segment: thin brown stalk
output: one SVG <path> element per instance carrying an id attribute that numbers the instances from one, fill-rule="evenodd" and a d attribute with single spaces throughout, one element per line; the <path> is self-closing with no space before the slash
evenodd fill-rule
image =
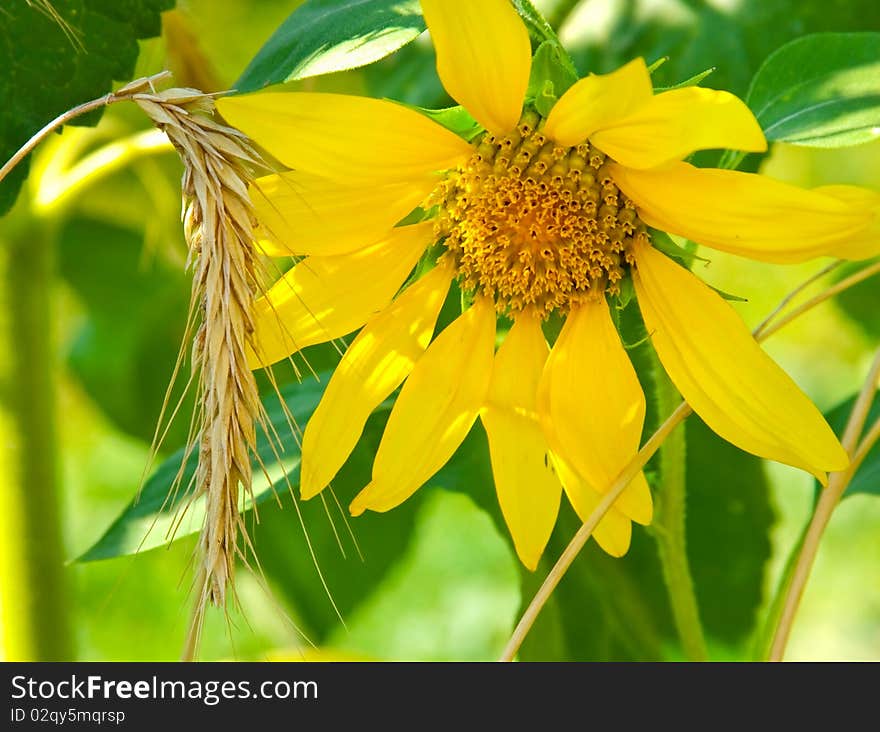
<path id="1" fill-rule="evenodd" d="M 765 338 L 770 336 L 819 304 L 854 286 L 880 272 L 880 261 L 870 265 L 837 283 L 833 286 L 822 292 L 762 329 L 760 333 L 761 337 Z"/>
<path id="2" fill-rule="evenodd" d="M 192 89 L 171 89 L 160 92 L 138 93 L 131 97 L 169 138 L 185 164 L 182 185 L 184 230 L 189 249 L 188 266 L 193 270 L 192 305 L 196 310 L 198 328 L 193 339 L 191 361 L 198 383 L 199 419 L 190 443 L 198 450 L 198 466 L 189 500 L 205 497 L 205 516 L 199 543 L 200 563 L 195 585 L 196 597 L 184 658 L 195 658 L 206 606 L 226 607 L 230 595 L 234 597 L 234 577 L 236 558 L 244 559 L 250 545 L 240 508 L 242 494 L 252 498 L 252 456 L 256 447 L 256 426 L 263 418 L 257 386 L 248 364 L 248 354 L 254 347 L 253 303 L 261 290 L 253 245 L 253 231 L 256 221 L 248 190 L 255 170 L 264 166 L 244 135 L 213 120 L 214 98 Z"/>
<path id="3" fill-rule="evenodd" d="M 155 75 L 139 79 L 128 84 L 116 91 L 77 106 L 66 111 L 47 124 L 30 138 L 0 169 L 0 182 L 34 149 L 51 133 L 80 116 L 101 107 L 123 100 L 130 99 L 135 95 L 153 87 L 157 83 L 167 79 L 171 76 L 167 70 Z"/>
<path id="4" fill-rule="evenodd" d="M 875 396 L 880 376 L 880 351 L 878 351 L 863 387 L 852 409 L 841 443 L 851 458 L 850 464 L 845 470 L 831 475 L 827 486 L 821 493 L 800 550 L 792 579 L 786 593 L 782 612 L 779 619 L 770 652 L 769 661 L 779 661 L 783 659 L 793 625 L 826 528 L 836 507 L 868 452 L 880 436 L 880 421 L 869 431 L 862 443 L 858 442 Z"/>

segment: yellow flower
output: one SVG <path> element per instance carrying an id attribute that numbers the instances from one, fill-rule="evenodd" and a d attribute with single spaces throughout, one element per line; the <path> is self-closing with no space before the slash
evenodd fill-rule
<path id="1" fill-rule="evenodd" d="M 821 478 L 845 467 L 849 459 L 820 413 L 789 377 L 761 350 L 731 306 L 700 280 L 652 246 L 650 226 L 729 252 L 773 262 L 794 262 L 825 254 L 857 258 L 878 253 L 878 197 L 844 186 L 809 192 L 752 174 L 695 168 L 681 160 L 695 150 L 713 148 L 763 151 L 767 142 L 747 106 L 729 93 L 692 87 L 655 94 L 641 58 L 608 75 L 592 75 L 571 86 L 545 119 L 524 105 L 531 60 L 528 32 L 507 0 L 422 0 L 422 8 L 436 48 L 438 73 L 447 90 L 487 131 L 471 144 L 415 111 L 393 102 L 333 94 L 265 93 L 218 100 L 223 114 L 292 170 L 260 180 L 254 197 L 263 230 L 260 246 L 268 255 L 307 255 L 258 302 L 258 366 L 274 363 L 307 346 L 359 332 L 335 372 L 303 436 L 301 490 L 306 499 L 325 489 L 352 451 L 371 412 L 403 383 L 375 458 L 371 483 L 352 501 L 351 513 L 389 510 L 408 498 L 450 459 L 479 416 L 486 430 L 499 502 L 522 562 L 534 569 L 554 526 L 563 489 L 579 515 L 584 519 L 639 447 L 645 414 L 645 397 L 612 320 L 607 299 L 630 276 L 653 344 L 673 382 L 707 424 L 724 438 L 749 452 L 802 468 Z M 621 556 L 629 546 L 632 520 L 647 525 L 653 512 L 649 486 L 640 473 L 599 525 L 594 537 L 607 552 Z M 432 340 L 438 314 L 454 278 L 472 297 L 472 305 Z M 540 323 L 551 312 L 567 318 L 551 350 Z M 431 222 L 394 226 L 419 205 L 436 212 Z M 496 354 L 496 311 L 514 320 Z M 406 284 L 427 250 L 432 269 Z"/>

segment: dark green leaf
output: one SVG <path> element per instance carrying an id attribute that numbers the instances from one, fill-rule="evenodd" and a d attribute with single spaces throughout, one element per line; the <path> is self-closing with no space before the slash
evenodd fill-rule
<path id="1" fill-rule="evenodd" d="M 196 454 L 189 455 L 183 470 L 180 488 L 175 494 L 171 492 L 186 454 L 182 448 L 161 464 L 146 482 L 140 495 L 131 502 L 97 542 L 80 557 L 78 561 L 92 561 L 141 552 L 168 543 L 172 533 L 175 540 L 199 530 L 204 516 L 203 499 L 196 500 L 188 509 L 184 521 L 173 531 L 178 510 L 189 497 L 188 487 L 196 466 Z M 290 486 L 298 485 L 299 454 L 297 441 L 284 410 L 275 396 L 264 400 L 270 423 L 281 440 L 284 450 L 279 456 L 264 434 L 258 437 L 257 451 L 265 472 L 256 461 L 254 467 L 253 502 L 259 503 L 287 492 Z M 323 374 L 320 382 L 312 379 L 282 388 L 282 397 L 297 425 L 304 425 L 317 405 L 329 375 Z M 251 508 L 250 502 L 243 502 L 243 509 Z"/>
<path id="2" fill-rule="evenodd" d="M 617 559 L 606 554 L 591 540 L 576 559 L 548 602 L 521 648 L 519 659 L 525 661 L 656 661 L 665 658 L 664 647 L 674 640 L 668 605 L 653 542 L 643 528 L 634 526 L 632 546 L 625 557 Z M 523 569 L 523 602 L 529 602 L 559 555 L 580 527 L 580 521 L 563 498 L 563 507 L 545 556 L 534 574 Z"/>
<path id="3" fill-rule="evenodd" d="M 266 577 L 292 609 L 312 641 L 320 643 L 341 624 L 322 584 L 326 581 L 329 592 L 343 618 L 349 617 L 356 606 L 375 590 L 386 573 L 404 554 L 411 540 L 417 514 L 426 494 L 424 488 L 393 510 L 385 513 L 367 512 L 353 521 L 348 515 L 347 507 L 355 494 L 369 482 L 372 463 L 388 414 L 386 409 L 371 417 L 352 456 L 333 481 L 333 496 L 326 490 L 320 497 L 294 505 L 291 496 L 283 496 L 283 511 L 274 502 L 259 509 L 260 522 L 252 532 L 255 549 Z"/>
<path id="4" fill-rule="evenodd" d="M 749 91 L 747 101 L 761 125 L 768 140 L 820 147 L 837 147 L 867 142 L 880 136 L 880 33 L 821 33 L 797 39 L 770 55 L 756 74 Z"/>
<path id="5" fill-rule="evenodd" d="M 39 9 L 39 4 L 18 0 L 0 7 L 0 163 L 5 162 L 37 131 L 64 111 L 110 91 L 112 81 L 130 79 L 138 54 L 138 39 L 158 35 L 160 31 L 160 12 L 173 6 L 175 0 L 53 0 L 52 5 L 66 25 Z M 27 161 L 23 161 L 7 179 L 0 183 L 0 216 L 10 208 L 27 173 Z M 101 116 L 99 112 L 78 119 L 74 124 L 95 124 Z"/>
<path id="6" fill-rule="evenodd" d="M 750 634 L 762 601 L 765 569 L 771 553 L 769 533 L 776 519 L 770 501 L 768 481 L 761 461 L 724 441 L 712 432 L 696 416 L 687 420 L 687 548 L 702 621 L 709 637 L 729 643 L 741 642 Z"/>
<path id="7" fill-rule="evenodd" d="M 306 0 L 276 31 L 254 58 L 235 85 L 239 92 L 253 91 L 269 85 L 339 71 L 362 67 L 384 58 L 415 39 L 425 28 L 418 0 Z"/>

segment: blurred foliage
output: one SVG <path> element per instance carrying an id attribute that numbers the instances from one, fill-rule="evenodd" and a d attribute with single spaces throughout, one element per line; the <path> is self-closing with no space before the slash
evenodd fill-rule
<path id="1" fill-rule="evenodd" d="M 348 518 L 346 504 L 369 480 L 370 462 L 388 412 L 380 410 L 369 422 L 359 445 L 324 499 L 296 503 L 282 480 L 248 518 L 259 564 L 239 573 L 241 610 L 228 625 L 219 613 L 209 618 L 203 657 L 260 658 L 281 647 L 289 655 L 306 642 L 376 658 L 491 659 L 502 649 L 517 617 L 579 525 L 566 501 L 545 558 L 535 574 L 518 567 L 494 494 L 485 435 L 478 424 L 450 463 L 408 502 L 388 513 Z M 140 503 L 132 503 L 185 325 L 189 289 L 178 222 L 179 168 L 166 156 L 144 161 L 85 191 L 52 226 L 58 241 L 59 342 L 63 357 L 62 436 L 68 555 L 80 555 L 121 515 L 100 553 L 109 558 L 135 549 L 171 481 L 188 428 L 190 402 L 180 410 Z M 715 66 L 705 85 L 745 94 L 757 69 L 780 45 L 811 32 L 880 30 L 880 10 L 875 2 L 620 0 L 547 0 L 536 3 L 555 21 L 581 72 L 611 70 L 636 55 L 671 58 L 654 73 L 657 86 L 674 84 Z M 755 622 L 763 614 L 780 564 L 802 528 L 812 495 L 811 479 L 744 454 L 720 440 L 694 416 L 687 421 L 687 549 L 712 656 L 743 658 Z M 634 527 L 632 551 L 622 560 L 611 559 L 591 542 L 578 558 L 522 648 L 523 659 L 676 659 L 680 656 L 651 528 Z M 175 658 L 184 632 L 192 536 L 166 549 L 68 567 L 77 588 L 73 606 L 83 658 Z M 259 14 L 245 0 L 182 0 L 164 39 L 144 44 L 138 74 L 154 73 L 169 63 L 195 79 L 212 79 L 218 88 L 230 87 L 289 14 L 308 10 L 296 0 L 261 2 Z M 809 325 L 780 334 L 769 346 L 805 385 L 832 380 L 818 400 L 852 393 L 878 335 L 878 287 L 870 280 L 810 317 Z M 862 495 L 845 501 L 839 530 L 828 536 L 830 563 L 817 565 L 815 586 L 855 576 L 835 600 L 846 605 L 865 656 L 880 657 L 875 632 L 880 610 L 870 598 L 868 577 L 878 546 L 875 509 L 857 509 L 873 497 Z M 433 109 L 453 106 L 437 79 L 431 45 L 420 39 L 364 69 L 290 82 L 289 88 L 371 94 Z M 751 301 L 735 304 L 753 323 L 790 288 L 819 267 L 779 269 L 713 254 L 708 280 Z M 289 365 L 275 369 L 283 393 L 288 400 L 316 398 L 322 388 L 309 374 L 332 369 L 340 357 L 334 346 L 319 346 Z M 818 591 L 807 597 L 800 633 L 819 639 L 816 653 L 803 641 L 795 653 L 843 657 L 841 634 L 810 610 L 828 602 Z M 808 152 L 835 181 L 880 185 L 869 158 L 840 167 L 841 151 Z M 71 104 L 102 94 L 122 70 L 103 64 L 74 100 L 59 95 L 29 123 L 37 127 Z M 248 88 L 301 75 L 309 46 L 277 66 L 278 47 L 246 77 Z M 621 312 L 624 339 L 647 389 L 651 379 L 636 307 Z M 101 60 L 97 54 L 76 55 L 67 38 L 41 31 L 71 70 Z M 132 112 L 113 108 L 105 120 L 119 137 L 144 127 Z M 118 42 L 133 65 L 132 41 L 145 15 Z M 450 294 L 440 324 L 455 316 L 459 293 Z M 283 456 L 295 481 L 296 441 Z M 56 8 L 102 6 L 97 0 L 65 1 Z M 649 399 L 648 431 L 664 417 Z M 846 359 L 826 359 L 830 337 Z M 46 88 L 15 76 L 17 88 Z M 5 107 L 0 119 L 29 119 Z M 261 390 L 271 402 L 272 386 L 261 376 Z M 133 3 L 106 3 L 127 14 Z M 850 533 L 861 550 L 849 557 Z M 163 537 L 160 526 L 149 535 L 151 544 Z M 0 98 L 16 99 L 0 82 Z M 309 407 L 296 411 L 304 424 Z M 656 463 L 648 472 L 656 484 Z"/>
<path id="2" fill-rule="evenodd" d="M 571 52 L 581 73 L 610 71 L 636 56 L 644 56 L 649 63 L 666 55 L 670 58 L 655 74 L 655 84 L 662 86 L 672 85 L 711 67 L 717 68 L 704 85 L 744 96 L 753 76 L 767 56 L 787 42 L 805 34 L 823 31 L 855 31 L 880 30 L 880 7 L 872 0 L 738 0 L 711 2 L 704 0 L 587 0 L 575 5 L 563 22 L 560 32 L 563 42 Z"/>
<path id="3" fill-rule="evenodd" d="M 49 121 L 70 108 L 110 92 L 112 80 L 126 80 L 132 77 L 138 53 L 137 39 L 159 35 L 160 29 L 160 12 L 172 8 L 175 0 L 53 0 L 49 2 L 26 2 L 19 0 L 0 8 L 0 67 L 5 71 L 0 78 L 0 97 L 4 102 L 0 107 L 0 161 L 4 162 L 34 134 Z M 0 216 L 10 210 L 27 170 L 26 162 L 0 185 Z M 100 118 L 100 110 L 77 120 L 76 124 L 95 125 Z"/>

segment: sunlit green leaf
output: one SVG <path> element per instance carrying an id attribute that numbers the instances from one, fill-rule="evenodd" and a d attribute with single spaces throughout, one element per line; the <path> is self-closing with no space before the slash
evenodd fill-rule
<path id="1" fill-rule="evenodd" d="M 174 492 L 175 481 L 186 454 L 182 448 L 163 462 L 146 482 L 139 496 L 135 497 L 97 542 L 80 557 L 78 561 L 91 561 L 146 551 L 200 530 L 204 516 L 204 499 L 198 499 L 188 508 L 184 521 L 177 525 L 176 520 L 179 510 L 189 498 L 190 481 L 195 471 L 198 456 L 190 454 L 183 467 L 179 490 Z M 288 492 L 290 486 L 298 486 L 299 455 L 298 444 L 285 412 L 277 398 L 271 397 L 264 401 L 270 422 L 283 444 L 284 451 L 276 454 L 276 449 L 263 434 L 258 437 L 257 452 L 264 468 L 256 460 L 254 466 L 253 503 L 242 496 L 242 508 L 246 510 L 253 505 Z M 281 390 L 282 397 L 296 424 L 304 425 L 317 405 L 329 375 L 324 374 L 321 381 L 310 379 L 300 384 L 290 385 Z"/>
<path id="2" fill-rule="evenodd" d="M 768 140 L 820 147 L 837 147 L 867 142 L 880 136 L 880 33 L 822 33 L 800 38 L 784 46 L 770 56 L 761 67 L 753 80 L 747 99 L 763 129 Z"/>
<path id="3" fill-rule="evenodd" d="M 272 84 L 365 66 L 388 56 L 416 38 L 426 28 L 417 0 L 306 0 L 277 30 L 254 58 L 235 85 L 237 90 L 243 92 L 256 90 Z"/>
<path id="4" fill-rule="evenodd" d="M 461 137 L 469 141 L 475 138 L 483 129 L 463 106 L 456 106 L 437 110 L 417 108 L 419 112 L 432 119 Z"/>

